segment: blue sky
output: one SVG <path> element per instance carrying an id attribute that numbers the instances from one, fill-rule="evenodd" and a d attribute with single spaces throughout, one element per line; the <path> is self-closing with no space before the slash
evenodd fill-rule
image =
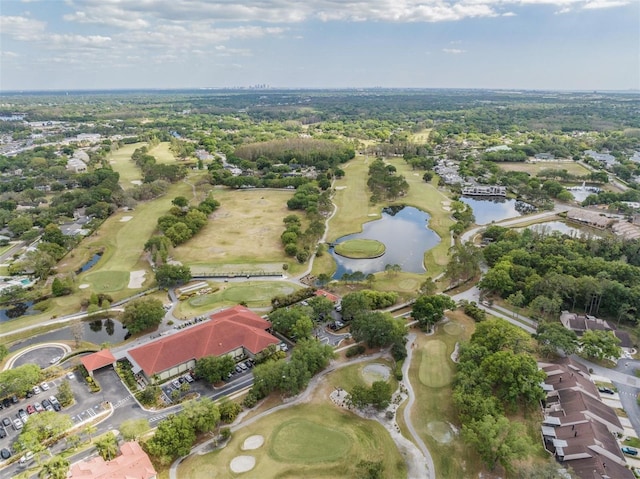
<path id="1" fill-rule="evenodd" d="M 49 90 L 145 88 L 243 87 L 260 84 L 278 87 L 324 88 L 365 87 L 495 88 L 586 90 L 617 90 L 640 89 L 640 0 L 173 0 L 0 0 L 0 90 Z"/>

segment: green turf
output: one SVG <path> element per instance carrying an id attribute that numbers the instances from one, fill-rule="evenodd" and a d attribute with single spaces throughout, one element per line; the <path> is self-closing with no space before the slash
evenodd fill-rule
<path id="1" fill-rule="evenodd" d="M 434 388 L 442 387 L 450 384 L 453 376 L 453 372 L 451 367 L 449 358 L 447 356 L 447 346 L 443 341 L 437 340 L 431 341 L 420 351 L 421 355 L 419 375 L 421 383 L 426 386 Z"/>
<path id="2" fill-rule="evenodd" d="M 142 173 L 140 169 L 131 159 L 131 157 L 134 151 L 139 148 L 146 145 L 145 141 L 137 143 L 128 144 L 111 153 L 106 157 L 113 170 L 120 174 L 120 185 L 125 189 L 133 188 L 135 184 L 132 182 L 139 182 L 142 178 Z"/>
<path id="3" fill-rule="evenodd" d="M 349 436 L 340 430 L 328 427 L 320 423 L 313 422 L 302 418 L 293 418 L 278 426 L 268 440 L 270 456 L 280 462 L 313 464 L 321 462 L 332 462 L 345 456 L 350 452 L 351 445 Z"/>
<path id="4" fill-rule="evenodd" d="M 175 156 L 170 149 L 170 142 L 161 142 L 156 146 L 149 151 L 149 154 L 156 158 L 157 163 L 161 164 L 165 164 L 174 163 L 177 161 Z"/>
<path id="5" fill-rule="evenodd" d="M 359 259 L 374 258 L 384 255 L 385 250 L 385 245 L 377 240 L 367 239 L 351 239 L 343 242 L 335 246 L 335 252 L 340 255 L 349 258 Z"/>
<path id="6" fill-rule="evenodd" d="M 87 283 L 91 285 L 90 291 L 98 293 L 107 293 L 120 291 L 128 286 L 130 275 L 130 273 L 125 271 L 97 271 L 88 273 L 82 278 L 83 283 Z"/>

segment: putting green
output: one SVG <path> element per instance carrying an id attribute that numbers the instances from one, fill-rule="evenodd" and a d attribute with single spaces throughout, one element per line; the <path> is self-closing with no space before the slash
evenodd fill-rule
<path id="1" fill-rule="evenodd" d="M 445 332 L 450 335 L 455 336 L 457 336 L 461 334 L 463 330 L 463 326 L 456 322 L 447 322 L 444 327 Z"/>
<path id="2" fill-rule="evenodd" d="M 91 291 L 96 293 L 107 292 L 117 292 L 127 287 L 129 282 L 130 273 L 123 271 L 97 271 L 88 274 L 82 278 L 82 283 L 87 283 L 91 285 Z"/>
<path id="3" fill-rule="evenodd" d="M 419 368 L 419 374 L 420 382 L 428 387 L 439 388 L 450 384 L 452 380 L 453 374 L 447 354 L 447 347 L 446 343 L 440 340 L 432 340 L 427 343 L 422 351 L 421 360 Z"/>
<path id="4" fill-rule="evenodd" d="M 385 250 L 385 245 L 377 240 L 365 239 L 354 239 L 345 241 L 335 246 L 335 252 L 340 255 L 349 258 L 359 259 L 374 258 L 384 255 Z"/>
<path id="5" fill-rule="evenodd" d="M 273 432 L 268 442 L 270 444 L 269 455 L 275 460 L 286 463 L 305 463 L 309 464 L 335 461 L 347 455 L 351 448 L 351 441 L 348 435 L 341 430 L 331 429 L 320 424 L 299 418 L 294 418 L 279 425 Z"/>

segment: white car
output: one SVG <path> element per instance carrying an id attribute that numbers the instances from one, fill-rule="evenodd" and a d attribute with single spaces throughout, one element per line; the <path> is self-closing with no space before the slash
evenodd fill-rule
<path id="1" fill-rule="evenodd" d="M 70 373 L 67 373 L 66 377 L 70 380 L 74 380 L 75 378 L 75 376 L 73 372 L 68 372 Z"/>
<path id="2" fill-rule="evenodd" d="M 41 393 L 42 391 L 39 386 L 34 386 L 33 389 L 34 394 L 36 394 L 36 395 Z"/>
<path id="3" fill-rule="evenodd" d="M 180 387 L 180 382 L 176 379 L 175 378 L 172 382 L 173 386 L 177 389 L 181 388 Z"/>
<path id="4" fill-rule="evenodd" d="M 50 389 L 50 387 L 47 382 L 42 382 L 40 386 L 43 391 L 46 391 Z"/>

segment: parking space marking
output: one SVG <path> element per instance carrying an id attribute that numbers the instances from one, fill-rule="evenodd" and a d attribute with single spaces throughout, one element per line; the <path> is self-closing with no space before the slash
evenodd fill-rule
<path id="1" fill-rule="evenodd" d="M 120 407 L 131 399 L 134 396 L 130 395 L 118 401 L 117 403 L 113 405 L 113 408 L 116 409 Z"/>

